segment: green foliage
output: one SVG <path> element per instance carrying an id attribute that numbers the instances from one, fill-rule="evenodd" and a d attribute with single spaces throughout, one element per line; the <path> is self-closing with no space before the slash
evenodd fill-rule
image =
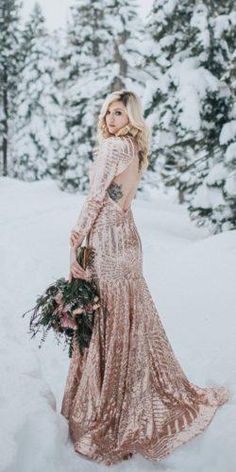
<path id="1" fill-rule="evenodd" d="M 59 343 L 62 336 L 64 340 L 64 344 L 69 346 L 68 356 L 71 357 L 74 349 L 77 345 L 81 354 L 83 354 L 85 348 L 89 346 L 95 319 L 95 314 L 97 309 L 100 305 L 97 286 L 94 280 L 89 281 L 73 278 L 70 282 L 60 277 L 57 281 L 49 285 L 43 294 L 37 298 L 35 306 L 23 314 L 23 318 L 28 313 L 32 312 L 29 325 L 29 332 L 32 333 L 32 338 L 42 331 L 42 335 L 39 346 L 40 349 L 46 339 L 48 332 L 52 329 Z M 84 268 L 91 265 L 95 254 L 91 248 L 80 247 L 77 256 L 77 260 Z"/>
<path id="2" fill-rule="evenodd" d="M 0 165 L 0 169 L 5 176 L 8 175 L 9 169 L 9 143 L 11 132 L 11 121 L 16 114 L 15 99 L 17 95 L 17 89 L 20 58 L 20 52 L 19 48 L 20 36 L 19 10 L 21 5 L 17 0 L 0 0 L 0 137 L 0 150 L 1 154 Z"/>
<path id="3" fill-rule="evenodd" d="M 148 17 L 147 25 L 152 43 L 152 51 L 146 56 L 146 68 L 151 78 L 148 85 L 153 91 L 146 102 L 145 115 L 151 121 L 153 134 L 152 149 L 153 169 L 167 192 L 169 188 L 175 189 L 180 203 L 187 202 L 191 218 L 199 224 L 206 224 L 214 231 L 219 231 L 236 226 L 232 185 L 228 184 L 228 179 L 233 182 L 233 169 L 226 157 L 227 151 L 226 142 L 220 138 L 227 123 L 235 119 L 235 64 L 234 57 L 236 46 L 235 16 L 231 0 L 227 1 L 223 4 L 209 0 L 202 2 L 189 1 L 173 2 L 166 0 L 159 0 L 153 2 L 153 7 Z M 217 173 L 214 169 L 220 162 L 224 162 L 224 177 L 220 183 L 213 182 L 210 176 Z M 227 145 L 234 141 L 234 137 L 228 132 Z M 208 189 L 203 192 L 202 185 Z"/>

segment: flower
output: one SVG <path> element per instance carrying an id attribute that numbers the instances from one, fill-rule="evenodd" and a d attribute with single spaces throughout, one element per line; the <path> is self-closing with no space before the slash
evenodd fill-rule
<path id="1" fill-rule="evenodd" d="M 58 292 L 54 298 L 54 299 L 58 305 L 60 305 L 62 301 L 62 294 L 59 290 Z"/>
<path id="2" fill-rule="evenodd" d="M 99 303 L 96 304 L 90 303 L 88 304 L 87 304 L 84 311 L 89 312 L 91 312 L 98 308 L 100 305 Z"/>
<path id="3" fill-rule="evenodd" d="M 65 328 L 77 329 L 77 325 L 74 319 L 73 319 L 69 317 L 68 316 L 67 312 L 63 312 L 63 315 L 61 319 L 61 325 L 64 329 Z"/>
<path id="4" fill-rule="evenodd" d="M 72 315 L 74 316 L 75 315 L 80 314 L 84 312 L 84 309 L 82 308 L 78 308 L 74 310 L 73 309 Z"/>
<path id="5" fill-rule="evenodd" d="M 93 307 L 93 311 L 94 310 L 101 306 L 100 303 L 96 303 L 98 304 L 93 305 L 92 309 Z"/>
<path id="6" fill-rule="evenodd" d="M 50 328 L 54 330 L 57 340 L 61 339 L 59 335 L 63 334 L 65 343 L 69 345 L 69 357 L 71 357 L 74 347 L 73 341 L 75 336 L 81 354 L 90 341 L 94 319 L 95 311 L 100 305 L 100 301 L 95 280 L 91 277 L 91 284 L 87 279 L 85 284 L 80 282 L 82 281 L 72 278 L 71 283 L 63 277 L 50 284 L 41 296 L 37 298 L 35 306 L 23 314 L 24 317 L 26 313 L 32 312 L 30 320 L 30 333 L 36 334 L 41 328 L 42 332 L 41 343 L 45 341 L 46 336 Z M 88 276 L 93 274 L 87 267 L 93 260 L 94 254 L 92 248 L 80 246 L 76 260 L 84 267 L 86 267 Z M 80 319 L 76 318 L 80 315 Z"/>
<path id="7" fill-rule="evenodd" d="M 73 304 L 66 304 L 68 305 L 64 305 L 64 311 L 67 311 L 65 312 L 69 311 L 72 305 Z"/>
<path id="8" fill-rule="evenodd" d="M 74 310 L 73 309 L 72 315 L 73 317 L 80 314 L 87 312 L 89 312 L 93 311 L 99 307 L 101 303 L 93 304 L 90 303 L 83 307 L 79 307 Z M 98 299 L 100 298 L 96 297 L 97 300 L 100 300 Z"/>

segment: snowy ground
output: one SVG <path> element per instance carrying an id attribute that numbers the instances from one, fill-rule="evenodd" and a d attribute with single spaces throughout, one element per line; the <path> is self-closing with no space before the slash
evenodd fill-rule
<path id="1" fill-rule="evenodd" d="M 109 467 L 91 462 L 76 454 L 68 436 L 67 422 L 59 412 L 69 361 L 67 351 L 58 346 L 53 336 L 49 336 L 40 351 L 36 340 L 31 340 L 28 334 L 28 317 L 22 318 L 21 314 L 34 305 L 36 298 L 53 280 L 68 275 L 69 261 L 69 233 L 79 213 L 84 196 L 62 193 L 52 181 L 25 183 L 6 178 L 0 178 L 0 220 L 1 224 L 0 257 L 0 302 L 1 306 L 0 331 L 0 360 L 1 378 L 0 401 L 0 472 L 67 472 L 115 470 L 119 471 L 236 472 L 235 438 L 236 434 L 235 388 L 236 384 L 236 293 L 235 289 L 236 271 L 236 231 L 212 236 L 205 230 L 196 228 L 190 223 L 186 210 L 158 194 L 133 201 L 133 212 L 143 245 L 144 265 L 144 274 L 175 352 L 189 378 L 201 387 L 213 384 L 228 385 L 232 392 L 232 399 L 218 410 L 206 431 L 178 449 L 167 459 L 155 464 L 137 455 L 131 460 Z"/>

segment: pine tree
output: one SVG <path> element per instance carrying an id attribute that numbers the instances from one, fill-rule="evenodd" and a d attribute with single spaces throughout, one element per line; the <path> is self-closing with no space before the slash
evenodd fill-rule
<path id="1" fill-rule="evenodd" d="M 111 90 L 118 90 L 122 88 L 136 88 L 143 92 L 144 84 L 144 75 L 139 69 L 144 65 L 143 56 L 141 49 L 142 43 L 142 37 L 144 34 L 144 27 L 138 15 L 138 5 L 137 0 L 105 0 L 105 6 L 104 25 L 107 31 L 109 31 L 112 44 L 112 58 L 114 75 L 111 78 Z"/>
<path id="2" fill-rule="evenodd" d="M 153 152 L 155 159 L 155 169 L 162 178 L 165 185 L 176 188 L 180 202 L 191 200 L 197 188 L 208 174 L 214 160 L 214 155 L 220 152 L 219 147 L 219 135 L 223 125 L 228 118 L 231 107 L 231 93 L 226 81 L 221 82 L 221 74 L 228 68 L 230 57 L 228 43 L 217 35 L 220 29 L 219 22 L 217 30 L 217 18 L 213 21 L 213 12 L 206 3 L 198 2 L 176 2 L 170 3 L 165 0 L 154 2 L 153 11 L 148 22 L 152 40 L 156 47 L 155 54 L 147 56 L 147 66 L 153 75 L 153 70 L 157 69 L 157 80 L 152 83 L 153 94 L 149 99 L 146 106 L 146 114 L 151 117 L 153 124 Z"/>
<path id="3" fill-rule="evenodd" d="M 18 86 L 17 107 L 17 116 L 14 125 L 14 135 L 12 141 L 13 169 L 13 176 L 29 181 L 38 180 L 50 176 L 50 164 L 55 157 L 62 130 L 60 108 L 60 104 L 58 92 L 54 84 L 54 71 L 56 66 L 55 45 L 53 39 L 48 33 L 45 26 L 45 20 L 42 14 L 41 7 L 36 3 L 30 16 L 29 20 L 25 26 L 22 43 L 22 59 L 21 80 Z"/>
<path id="4" fill-rule="evenodd" d="M 78 188 L 82 190 L 86 187 L 87 181 L 86 171 L 88 162 L 92 157 L 92 149 L 94 142 L 94 120 L 97 109 L 95 105 L 98 83 L 96 83 L 98 72 L 106 63 L 111 55 L 110 36 L 108 32 L 103 29 L 103 7 L 102 2 L 94 1 L 92 3 L 85 0 L 76 0 L 70 8 L 70 16 L 67 26 L 66 44 L 60 58 L 60 68 L 57 78 L 57 84 L 63 96 L 63 106 L 65 121 L 65 133 L 59 153 L 53 165 L 54 172 L 57 177 L 60 188 L 72 191 Z M 107 80 L 100 84 L 100 88 L 107 86 Z"/>
<path id="5" fill-rule="evenodd" d="M 195 1 L 170 2 L 166 0 L 154 1 L 153 6 L 147 18 L 146 26 L 149 32 L 151 45 L 146 56 L 146 68 L 150 75 L 147 85 L 151 92 L 145 94 L 145 115 L 152 127 L 153 135 L 151 151 L 152 155 L 152 165 L 154 170 L 161 179 L 166 187 L 175 187 L 178 193 L 179 202 L 183 202 L 186 180 L 191 187 L 191 181 L 185 177 L 195 157 L 193 150 L 194 143 L 201 140 L 201 133 L 197 126 L 195 116 L 199 110 L 195 108 L 191 114 L 191 96 L 186 87 L 187 77 L 194 65 L 194 59 L 191 59 L 192 55 L 191 44 L 196 29 L 190 24 L 195 5 Z"/>
<path id="6" fill-rule="evenodd" d="M 223 164 L 226 156 L 226 141 L 222 138 L 227 128 L 227 122 L 234 120 L 235 115 L 233 110 L 235 91 L 232 87 L 230 70 L 232 58 L 236 45 L 236 35 L 235 31 L 236 21 L 232 1 L 228 0 L 222 4 L 218 4 L 213 0 L 207 0 L 203 3 L 199 3 L 195 9 L 192 24 L 195 25 L 198 32 L 195 39 L 194 46 L 195 53 L 199 55 L 199 65 L 212 74 L 209 77 L 212 83 L 215 79 L 215 85 L 213 89 L 207 88 L 202 111 L 202 127 L 204 130 L 204 144 L 203 148 L 205 156 L 198 161 L 194 162 L 191 171 L 194 192 L 190 196 L 190 203 L 189 208 L 192 217 L 196 217 L 199 213 L 199 224 L 203 222 L 201 215 L 206 215 L 205 208 L 201 211 L 193 211 L 193 201 L 195 201 L 195 193 L 199 194 L 202 190 L 202 182 L 204 182 L 203 188 L 206 184 L 208 191 L 211 186 L 215 196 L 220 193 L 215 190 L 221 186 L 223 188 L 227 179 L 227 163 L 225 169 Z M 228 214 L 228 220 L 231 221 L 232 211 L 225 208 L 230 205 L 225 189 L 222 194 L 226 199 L 224 205 L 225 209 L 222 213 L 222 222 L 218 224 L 217 221 L 221 221 L 221 217 L 217 216 L 215 210 L 209 212 L 207 217 L 203 218 L 215 232 L 227 227 L 226 218 L 226 214 Z M 204 169 L 204 171 L 198 166 L 199 162 Z M 228 145 L 232 138 L 231 134 Z"/>
<path id="7" fill-rule="evenodd" d="M 190 212 L 192 219 L 197 221 L 198 226 L 206 225 L 212 233 L 218 233 L 222 231 L 236 229 L 236 119 L 224 124 L 220 137 L 220 142 L 225 153 L 224 159 L 220 160 L 213 165 L 203 183 L 199 186 L 195 195 L 189 207 Z"/>
<path id="8" fill-rule="evenodd" d="M 96 143 L 96 128 L 98 115 L 103 101 L 107 94 L 123 86 L 130 87 L 132 83 L 138 82 L 135 67 L 135 61 L 141 60 L 138 44 L 138 22 L 132 38 L 129 29 L 130 21 L 134 27 L 137 13 L 134 0 L 128 2 L 124 0 L 116 1 L 107 0 L 99 1 L 77 0 L 72 4 L 70 19 L 68 23 L 65 50 L 60 59 L 61 69 L 57 83 L 64 96 L 63 108 L 65 115 L 66 132 L 54 167 L 55 175 L 57 174 L 60 188 L 70 191 L 86 190 L 88 182 L 88 164 L 93 158 L 93 154 Z"/>
<path id="9" fill-rule="evenodd" d="M 220 152 L 214 156 L 212 165 L 208 174 L 198 187 L 196 193 L 189 206 L 190 215 L 192 219 L 196 221 L 199 226 L 208 226 L 211 232 L 216 233 L 227 230 L 236 229 L 236 102 L 235 98 L 236 94 L 236 50 L 233 51 L 231 58 L 232 58 L 231 65 L 226 71 L 224 75 L 226 77 L 231 89 L 231 110 L 229 114 L 229 120 L 223 124 L 219 137 L 219 144 Z"/>
<path id="10" fill-rule="evenodd" d="M 16 94 L 16 86 L 19 79 L 18 74 L 19 66 L 18 68 L 19 51 L 18 46 L 20 37 L 19 16 L 19 11 L 21 4 L 16 0 L 0 0 L 0 132 L 1 136 L 0 149 L 2 156 L 2 172 L 4 176 L 8 175 L 9 143 L 11 132 L 11 121 L 14 115 L 15 108 L 14 101 Z"/>

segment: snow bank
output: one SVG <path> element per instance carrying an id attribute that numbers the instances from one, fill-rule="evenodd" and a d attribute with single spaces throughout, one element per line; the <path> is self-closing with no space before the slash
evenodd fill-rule
<path id="1" fill-rule="evenodd" d="M 59 192 L 55 183 L 49 180 L 32 183 L 19 182 L 8 178 L 0 178 L 0 220 L 4 229 L 1 234 L 0 299 L 1 308 L 0 331 L 1 386 L 0 397 L 0 472 L 77 472 L 81 470 L 105 470 L 105 466 L 91 462 L 75 453 L 68 434 L 67 420 L 59 413 L 69 360 L 66 350 L 57 345 L 53 336 L 49 336 L 41 350 L 37 348 L 37 340 L 31 340 L 28 332 L 28 317 L 22 318 L 21 314 L 34 305 L 36 298 L 52 280 L 67 275 L 69 259 L 69 232 L 81 208 L 84 196 Z M 231 231 L 211 237 L 205 229 L 198 229 L 190 222 L 185 208 L 175 204 L 157 192 L 149 199 L 147 191 L 145 198 L 138 197 L 133 204 L 133 214 L 142 239 L 144 262 L 144 274 L 173 347 L 185 371 L 193 383 L 205 386 L 212 384 L 228 385 L 234 392 L 236 375 L 235 360 L 235 348 L 236 327 L 235 316 L 236 296 L 235 291 L 236 269 L 236 231 Z M 235 449 L 233 443 L 236 433 L 235 399 L 233 398 L 220 409 L 206 432 L 176 451 L 167 459 L 156 465 L 137 455 L 130 461 L 112 467 L 118 470 L 140 471 L 159 470 L 182 472 L 234 472 L 236 465 Z"/>

